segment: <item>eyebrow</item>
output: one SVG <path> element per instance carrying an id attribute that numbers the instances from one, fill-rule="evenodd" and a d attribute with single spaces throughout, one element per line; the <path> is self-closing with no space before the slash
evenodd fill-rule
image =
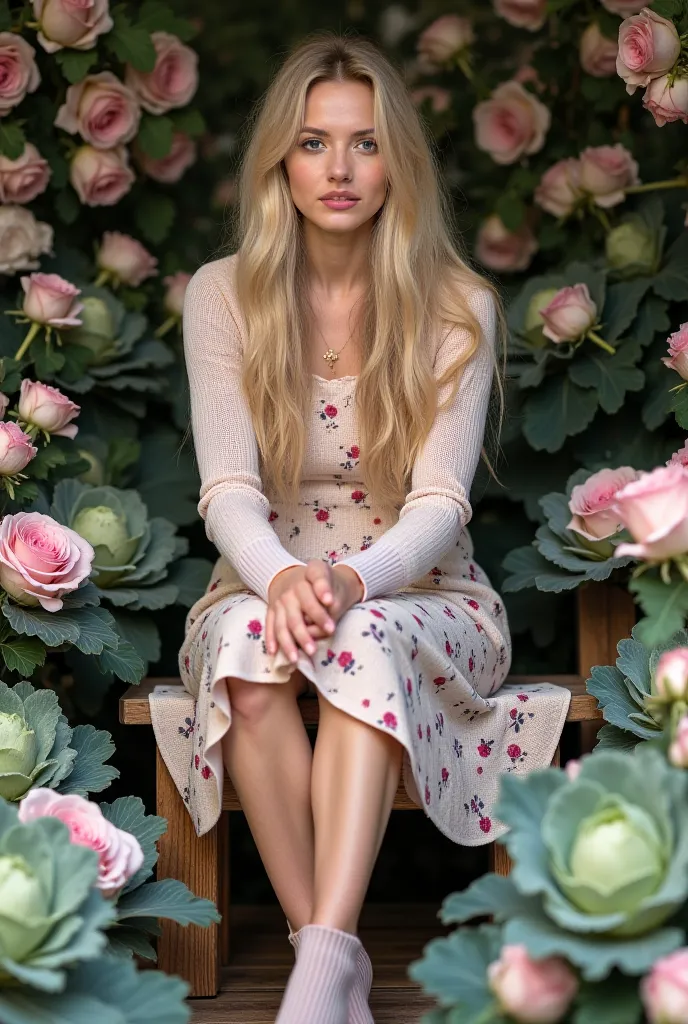
<path id="1" fill-rule="evenodd" d="M 329 137 L 330 133 L 323 129 L 308 126 L 304 126 L 301 130 L 301 134 L 306 132 L 324 137 Z M 365 135 L 374 134 L 374 128 L 369 128 L 355 131 L 351 133 L 351 137 L 360 137 Z"/>

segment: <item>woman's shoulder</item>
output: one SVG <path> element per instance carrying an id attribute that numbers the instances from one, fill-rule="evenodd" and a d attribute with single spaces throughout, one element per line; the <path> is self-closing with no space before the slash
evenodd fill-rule
<path id="1" fill-rule="evenodd" d="M 217 286 L 224 294 L 233 293 L 237 254 L 233 253 L 207 261 L 199 266 L 190 279 L 189 286 L 195 287 L 213 285 Z"/>

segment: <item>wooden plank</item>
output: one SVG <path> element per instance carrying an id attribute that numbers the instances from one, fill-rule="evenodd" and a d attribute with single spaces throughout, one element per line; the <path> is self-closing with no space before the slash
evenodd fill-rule
<path id="1" fill-rule="evenodd" d="M 632 628 L 636 621 L 637 610 L 632 596 L 626 588 L 607 580 L 599 582 L 590 581 L 577 589 L 577 642 L 579 675 L 585 680 L 590 676 L 593 665 L 614 665 L 618 656 L 617 645 L 620 640 L 630 636 Z M 596 722 L 581 718 L 581 753 L 589 752 L 594 748 L 602 722 L 600 713 Z"/>
<path id="2" fill-rule="evenodd" d="M 233 905 L 232 911 L 233 957 L 223 972 L 220 995 L 214 1000 L 191 1000 L 194 1024 L 273 1024 L 294 959 L 293 951 L 288 942 L 285 917 L 278 905 L 259 906 Z M 439 922 L 436 904 L 365 904 L 361 916 L 359 934 L 373 962 L 374 980 L 370 1003 L 376 1024 L 417 1024 L 423 1014 L 433 1008 L 434 1000 L 425 994 L 408 976 L 408 965 L 422 955 L 423 948 L 431 939 L 448 934 L 454 929 Z"/>
<path id="3" fill-rule="evenodd" d="M 195 895 L 209 899 L 218 906 L 220 896 L 218 888 L 218 831 L 216 827 L 200 838 L 196 835 L 191 818 L 173 782 L 159 751 L 156 749 L 156 812 L 168 820 L 167 832 L 159 840 L 159 858 L 157 864 L 157 879 L 172 878 L 183 881 Z M 190 983 L 192 996 L 215 996 L 219 988 L 220 950 L 220 937 L 218 924 L 204 928 L 194 925 L 182 926 L 170 921 L 161 920 L 162 933 L 158 939 L 158 967 L 165 972 L 180 975 Z"/>
<path id="4" fill-rule="evenodd" d="M 602 718 L 601 712 L 597 709 L 597 700 L 585 691 L 585 682 L 582 676 L 577 674 L 549 674 L 547 675 L 514 675 L 507 677 L 507 682 L 517 685 L 523 685 L 528 683 L 549 682 L 568 688 L 572 695 L 567 721 L 572 722 L 593 720 Z M 151 725 L 149 697 L 155 685 L 180 685 L 180 679 L 176 677 L 153 677 L 144 680 L 138 685 L 129 687 L 121 697 L 119 703 L 119 715 L 121 723 L 127 725 Z M 310 696 L 299 699 L 305 724 L 311 726 L 317 725 L 319 714 L 319 704 L 315 697 Z"/>

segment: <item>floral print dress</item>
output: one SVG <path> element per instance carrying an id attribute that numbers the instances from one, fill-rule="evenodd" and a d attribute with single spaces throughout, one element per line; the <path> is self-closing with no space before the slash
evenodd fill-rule
<path id="1" fill-rule="evenodd" d="M 160 687 L 150 700 L 159 747 L 200 834 L 212 827 L 220 814 L 224 773 L 220 740 L 231 726 L 232 714 L 224 679 L 231 676 L 266 684 L 286 682 L 296 666 L 307 679 L 309 689 L 365 724 L 393 735 L 404 748 L 403 778 L 408 795 L 446 836 L 457 843 L 480 846 L 503 832 L 492 811 L 501 772 L 525 772 L 551 763 L 568 709 L 569 692 L 548 684 L 526 687 L 503 686 L 511 661 L 511 642 L 503 602 L 474 558 L 470 533 L 464 528 L 456 545 L 428 574 L 402 590 L 357 603 L 342 616 L 333 635 L 316 641 L 316 652 L 292 665 L 280 650 L 272 657 L 265 647 L 265 601 L 246 587 L 228 562 L 220 556 L 205 594 L 188 613 L 186 638 L 178 655 L 183 688 Z M 321 558 L 333 564 L 348 554 L 373 544 L 395 521 L 395 511 L 374 506 L 357 475 L 359 449 L 356 436 L 353 399 L 356 378 L 344 377 L 328 381 L 314 375 L 309 441 L 299 501 L 291 505 L 271 502 L 270 522 L 284 547 L 298 559 Z"/>

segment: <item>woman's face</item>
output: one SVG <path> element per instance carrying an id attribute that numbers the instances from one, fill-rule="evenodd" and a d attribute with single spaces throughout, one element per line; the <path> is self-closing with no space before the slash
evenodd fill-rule
<path id="1" fill-rule="evenodd" d="M 353 231 L 371 219 L 384 203 L 386 188 L 386 175 L 383 160 L 377 147 L 373 114 L 373 89 L 363 82 L 342 82 L 319 82 L 312 86 L 307 97 L 304 124 L 296 145 L 285 158 L 284 162 L 294 203 L 303 216 L 324 231 L 339 233 Z M 337 205 L 337 201 L 322 198 L 333 192 L 345 192 L 354 198 Z"/>

